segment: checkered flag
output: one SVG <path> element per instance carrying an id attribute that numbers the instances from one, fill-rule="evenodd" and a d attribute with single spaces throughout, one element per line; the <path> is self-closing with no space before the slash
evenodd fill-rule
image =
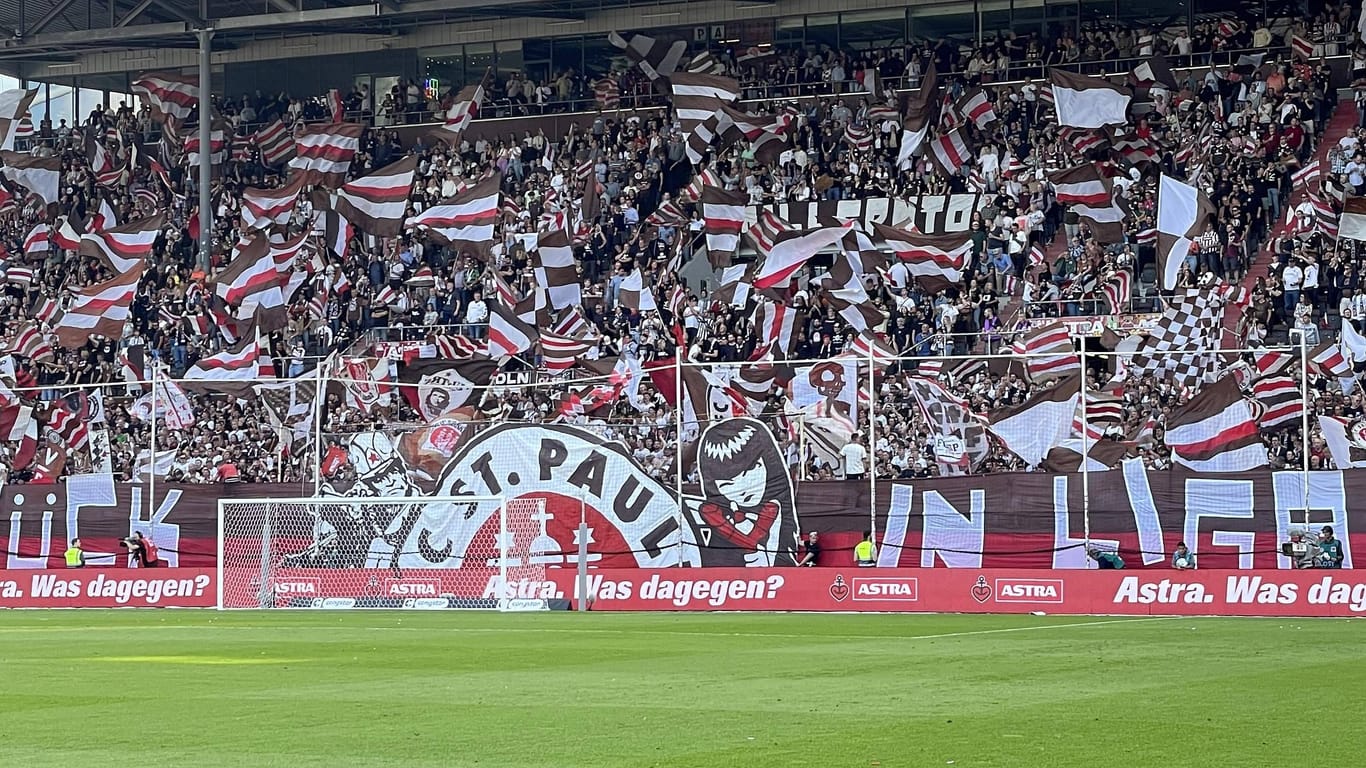
<path id="1" fill-rule="evenodd" d="M 1170 380 L 1182 388 L 1195 390 L 1220 367 L 1218 349 L 1225 301 L 1220 287 L 1179 292 L 1173 296 L 1156 325 L 1135 351 L 1130 363 L 1130 372 L 1138 376 L 1149 374 Z"/>

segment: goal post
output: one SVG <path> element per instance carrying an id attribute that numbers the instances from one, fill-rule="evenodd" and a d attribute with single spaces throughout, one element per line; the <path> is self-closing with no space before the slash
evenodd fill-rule
<path id="1" fill-rule="evenodd" d="M 560 546 L 545 533 L 545 500 L 533 497 L 451 496 L 443 497 L 327 497 L 220 499 L 218 507 L 218 608 L 368 608 L 546 610 L 550 601 L 538 586 L 547 584 L 547 564 L 555 561 Z"/>

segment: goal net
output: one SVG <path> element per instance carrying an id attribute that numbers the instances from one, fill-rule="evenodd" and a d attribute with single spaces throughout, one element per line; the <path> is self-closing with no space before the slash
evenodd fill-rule
<path id="1" fill-rule="evenodd" d="M 538 591 L 523 588 L 546 583 L 546 564 L 557 558 L 559 545 L 545 534 L 545 499 L 462 496 L 457 497 L 240 499 L 219 501 L 219 608 L 373 608 L 541 610 L 549 607 Z"/>

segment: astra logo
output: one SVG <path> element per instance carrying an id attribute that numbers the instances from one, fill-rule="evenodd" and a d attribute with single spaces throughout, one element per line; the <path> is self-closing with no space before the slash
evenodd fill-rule
<path id="1" fill-rule="evenodd" d="M 996 602 L 1047 603 L 1063 603 L 1063 580 L 1039 579 L 1003 579 L 995 581 Z"/>
<path id="2" fill-rule="evenodd" d="M 855 577 L 853 581 L 853 600 L 858 601 L 871 601 L 880 600 L 905 601 L 909 602 L 918 600 L 918 581 L 914 578 L 888 578 L 880 579 Z"/>

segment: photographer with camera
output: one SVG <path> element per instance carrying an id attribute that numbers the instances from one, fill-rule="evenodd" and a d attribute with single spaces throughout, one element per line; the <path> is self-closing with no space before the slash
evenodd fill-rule
<path id="1" fill-rule="evenodd" d="M 164 567 L 164 562 L 160 559 L 158 548 L 150 538 L 137 531 L 130 537 L 119 541 L 120 546 L 129 550 L 136 566 L 140 568 L 155 568 Z"/>

